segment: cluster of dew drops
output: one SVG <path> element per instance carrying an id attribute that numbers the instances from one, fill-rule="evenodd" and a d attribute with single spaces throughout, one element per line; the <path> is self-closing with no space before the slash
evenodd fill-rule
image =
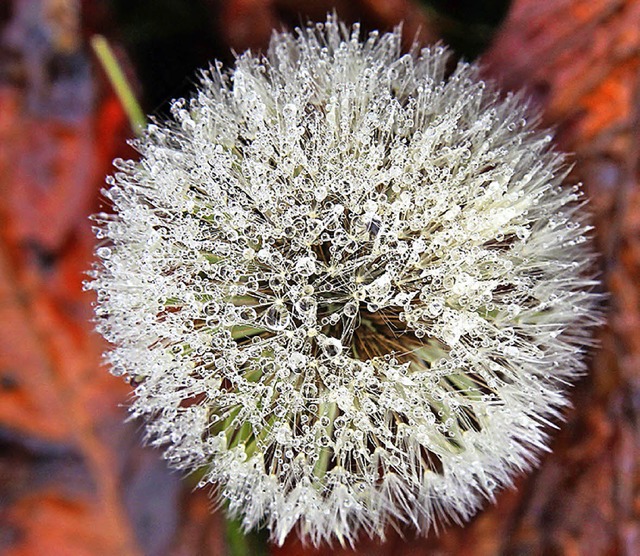
<path id="1" fill-rule="evenodd" d="M 549 137 L 533 130 L 519 97 L 500 98 L 478 78 L 476 68 L 462 63 L 446 78 L 447 53 L 440 47 L 401 56 L 399 34 L 373 35 L 364 42 L 329 22 L 324 30 L 277 36 L 266 59 L 244 55 L 231 75 L 214 66 L 191 101 L 175 101 L 172 124 L 151 124 L 139 144 L 141 162 L 118 160 L 108 193 L 117 213 L 98 215 L 98 237 L 109 241 L 96 251 L 102 262 L 89 287 L 97 291 L 99 329 L 114 346 L 108 356 L 114 369 L 137 384 L 133 412 L 150 417 L 148 431 L 177 467 L 210 466 L 207 479 L 227 486 L 224 494 L 251 523 L 260 521 L 266 504 L 247 492 L 247 468 L 262 477 L 276 477 L 281 489 L 263 495 L 269 500 L 285 498 L 301 485 L 311 485 L 308 496 L 330 500 L 340 492 L 365 516 L 364 492 L 381 492 L 386 476 L 403 476 L 408 491 L 453 488 L 447 512 L 461 513 L 454 500 L 474 501 L 532 461 L 525 444 L 540 447 L 545 441 L 539 416 L 549 415 L 565 402 L 554 381 L 544 377 L 547 369 L 556 369 L 558 380 L 571 376 L 581 364 L 564 329 L 590 312 L 589 281 L 580 277 L 591 256 L 582 246 L 587 228 L 573 214 L 581 192 L 562 187 L 562 158 L 549 149 Z M 317 524 L 316 534 L 330 534 Z"/>

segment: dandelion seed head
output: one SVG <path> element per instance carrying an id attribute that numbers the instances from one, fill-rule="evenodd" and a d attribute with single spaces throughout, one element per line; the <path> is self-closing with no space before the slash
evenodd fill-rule
<path id="1" fill-rule="evenodd" d="M 330 16 L 326 23 L 274 36 L 265 57 L 244 53 L 228 73 L 216 64 L 204 73 L 194 98 L 174 101 L 171 121 L 151 124 L 137 144 L 140 161 L 117 160 L 107 193 L 116 213 L 97 215 L 100 262 L 89 285 L 97 294 L 98 329 L 113 346 L 107 357 L 114 372 L 137 384 L 131 412 L 146 419 L 149 438 L 175 467 L 186 470 L 205 469 L 202 485 L 212 483 L 247 529 L 265 525 L 279 544 L 294 527 L 305 541 L 351 543 L 360 532 L 382 538 L 388 524 L 412 524 L 420 533 L 446 520 L 464 521 L 518 473 L 531 467 L 546 444 L 545 425 L 567 405 L 564 385 L 583 370 L 582 354 L 598 317 L 580 189 L 561 185 L 566 173 L 563 156 L 555 151 L 518 94 L 504 97 L 479 78 L 477 66 L 462 63 L 447 71 L 448 51 L 439 45 L 402 55 L 400 31 L 361 38 L 358 26 L 347 28 Z"/>

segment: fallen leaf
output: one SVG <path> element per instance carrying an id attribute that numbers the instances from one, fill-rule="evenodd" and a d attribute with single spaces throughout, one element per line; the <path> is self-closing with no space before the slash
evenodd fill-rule
<path id="1" fill-rule="evenodd" d="M 91 296 L 82 291 L 82 281 L 91 264 L 94 241 L 87 216 L 96 210 L 105 171 L 113 156 L 124 153 L 126 124 L 121 108 L 96 73 L 81 31 L 79 2 L 17 0 L 12 3 L 12 19 L 0 28 L 0 46 L 3 64 L 0 85 L 0 431 L 0 552 L 9 555 L 114 555 L 157 554 L 166 549 L 177 526 L 178 481 L 155 456 L 145 460 L 136 426 L 123 424 L 129 387 L 107 373 L 100 362 L 104 344 L 91 329 Z M 144 520 L 163 525 L 167 531 L 157 531 Z"/>

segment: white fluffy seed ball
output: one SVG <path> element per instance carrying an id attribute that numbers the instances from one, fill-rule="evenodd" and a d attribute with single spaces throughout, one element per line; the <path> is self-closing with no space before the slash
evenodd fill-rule
<path id="1" fill-rule="evenodd" d="M 592 261 L 578 188 L 561 185 L 567 169 L 518 96 L 502 96 L 479 78 L 476 66 L 461 63 L 448 73 L 446 49 L 438 46 L 402 55 L 400 31 L 361 39 L 358 27 L 347 28 L 331 17 L 325 23 L 274 36 L 266 56 L 243 54 L 228 73 L 217 65 L 203 73 L 196 96 L 174 102 L 171 122 L 149 125 L 138 145 L 140 161 L 118 161 L 107 193 L 116 213 L 97 215 L 100 260 L 89 286 L 96 291 L 99 329 L 113 346 L 107 357 L 115 374 L 124 375 L 136 386 L 131 412 L 146 419 L 148 435 L 173 466 L 188 471 L 205 468 L 203 484 L 212 483 L 247 529 L 265 524 L 279 544 L 294 527 L 304 540 L 352 542 L 360 532 L 382 537 L 388 524 L 411 524 L 424 533 L 438 520 L 466 520 L 516 474 L 530 467 L 546 444 L 545 426 L 567 403 L 563 386 L 583 370 L 582 355 L 599 313 L 589 269 Z"/>

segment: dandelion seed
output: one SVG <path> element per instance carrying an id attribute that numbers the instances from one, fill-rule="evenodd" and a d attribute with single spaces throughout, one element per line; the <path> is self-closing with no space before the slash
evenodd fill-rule
<path id="1" fill-rule="evenodd" d="M 101 260 L 89 285 L 98 293 L 99 330 L 114 345 L 107 356 L 115 371 L 137 383 L 131 412 L 146 419 L 148 436 L 173 466 L 184 470 L 205 469 L 203 484 L 213 484 L 247 529 L 265 524 L 280 544 L 293 528 L 312 544 L 335 539 L 348 544 L 361 532 L 382 537 L 388 524 L 412 524 L 422 533 L 440 520 L 465 521 L 516 474 L 532 466 L 546 445 L 545 422 L 558 419 L 567 402 L 562 386 L 584 370 L 582 354 L 600 314 L 589 271 L 592 260 L 579 190 L 561 186 L 566 173 L 563 156 L 555 152 L 518 95 L 502 97 L 479 78 L 476 66 L 461 63 L 449 73 L 447 49 L 437 46 L 402 55 L 400 31 L 361 38 L 357 25 L 349 29 L 330 17 L 325 23 L 274 36 L 265 58 L 245 53 L 227 73 L 218 64 L 202 74 L 199 92 L 189 101 L 175 101 L 172 121 L 150 125 L 137 145 L 140 162 L 118 161 L 108 191 L 116 216 L 96 215 L 103 245 L 96 251 Z"/>

